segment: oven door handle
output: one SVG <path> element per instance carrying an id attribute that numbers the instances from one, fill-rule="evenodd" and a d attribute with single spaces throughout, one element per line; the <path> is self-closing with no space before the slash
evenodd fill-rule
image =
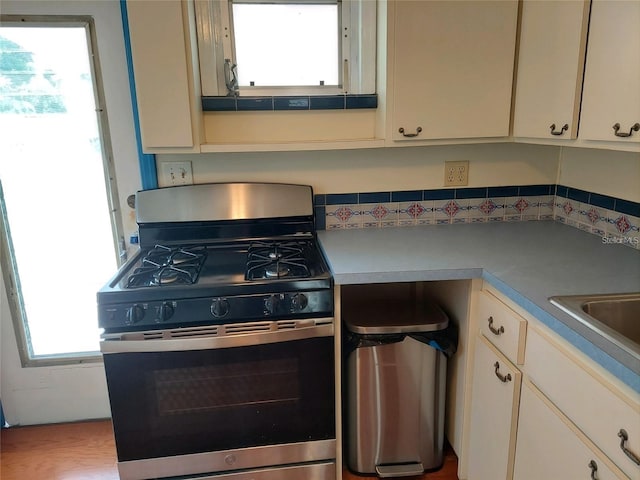
<path id="1" fill-rule="evenodd" d="M 325 324 L 285 329 L 255 332 L 223 334 L 217 333 L 215 327 L 211 332 L 207 329 L 181 329 L 129 334 L 109 335 L 104 336 L 100 344 L 102 354 L 125 353 L 141 353 L 204 350 L 242 347 L 307 339 L 334 335 L 334 326 L 332 322 Z"/>

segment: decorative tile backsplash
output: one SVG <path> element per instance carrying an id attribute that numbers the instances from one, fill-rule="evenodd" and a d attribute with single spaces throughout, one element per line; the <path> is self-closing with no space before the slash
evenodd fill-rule
<path id="1" fill-rule="evenodd" d="M 554 213 L 555 220 L 602 237 L 604 243 L 621 243 L 640 250 L 640 204 L 638 203 L 558 185 L 555 198 Z"/>
<path id="2" fill-rule="evenodd" d="M 504 222 L 544 220 L 556 220 L 600 236 L 608 243 L 620 243 L 640 249 L 640 204 L 558 185 L 540 185 L 423 190 L 390 192 L 377 192 L 316 195 L 314 200 L 317 225 L 318 229 L 378 228 L 405 226 L 463 223 Z"/>

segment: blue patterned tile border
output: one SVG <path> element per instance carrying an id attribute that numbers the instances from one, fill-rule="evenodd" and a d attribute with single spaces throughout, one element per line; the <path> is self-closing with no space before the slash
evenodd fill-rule
<path id="1" fill-rule="evenodd" d="M 603 243 L 619 243 L 640 249 L 640 204 L 616 198 L 559 185 L 546 184 L 540 185 L 487 187 L 471 188 L 329 194 L 314 195 L 314 203 L 318 229 L 376 228 L 387 227 L 465 223 L 510 222 L 545 220 L 555 220 L 603 237 Z"/>
<path id="2" fill-rule="evenodd" d="M 378 103 L 376 94 L 346 94 L 341 95 L 299 96 L 270 96 L 248 97 L 206 96 L 201 98 L 201 102 L 203 111 L 275 111 L 325 110 L 376 109 Z"/>
<path id="3" fill-rule="evenodd" d="M 559 185 L 558 186 L 554 202 L 554 220 L 602 237 L 603 243 L 617 243 L 640 249 L 640 203 L 625 200 Z"/>

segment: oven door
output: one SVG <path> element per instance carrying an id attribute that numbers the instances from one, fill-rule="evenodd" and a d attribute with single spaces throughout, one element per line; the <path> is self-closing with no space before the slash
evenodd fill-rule
<path id="1" fill-rule="evenodd" d="M 278 464 L 282 465 L 335 459 L 335 386 L 333 321 L 328 318 L 326 323 L 304 320 L 298 326 L 293 322 L 264 322 L 239 325 L 124 334 L 114 339 L 104 339 L 102 344 L 120 472 L 123 478 L 150 478 L 247 469 Z"/>

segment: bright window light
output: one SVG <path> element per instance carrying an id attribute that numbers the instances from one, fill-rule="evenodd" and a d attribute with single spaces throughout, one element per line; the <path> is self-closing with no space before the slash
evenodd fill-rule
<path id="1" fill-rule="evenodd" d="M 96 292 L 118 268 L 98 119 L 86 25 L 14 27 L 7 23 L 0 26 L 0 178 L 13 251 L 13 263 L 17 269 L 17 280 L 27 347 L 31 358 L 75 354 L 99 351 L 99 333 L 97 321 Z"/>
<path id="2" fill-rule="evenodd" d="M 233 23 L 238 80 L 240 87 L 340 85 L 339 62 L 338 4 L 266 4 L 233 2 Z"/>

